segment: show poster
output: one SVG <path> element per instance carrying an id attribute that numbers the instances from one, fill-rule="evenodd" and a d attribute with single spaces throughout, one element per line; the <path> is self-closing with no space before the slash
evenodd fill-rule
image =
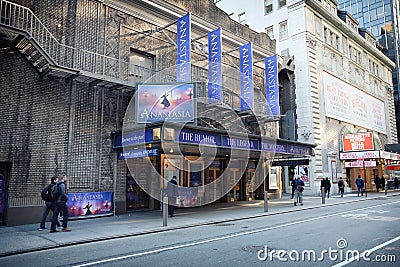
<path id="1" fill-rule="evenodd" d="M 137 123 L 148 123 L 164 121 L 179 122 L 193 122 L 195 117 L 194 85 L 190 83 L 184 83 L 182 84 L 146 84 L 138 85 L 138 90 L 136 99 L 137 101 Z"/>
<path id="2" fill-rule="evenodd" d="M 67 206 L 69 211 L 69 217 L 74 218 L 80 218 L 88 216 L 91 217 L 102 215 L 102 216 L 107 215 L 113 214 L 113 192 L 90 192 L 86 193 L 71 193 L 67 194 L 68 198 Z"/>
<path id="3" fill-rule="evenodd" d="M 296 167 L 297 173 L 297 174 L 303 182 L 304 182 L 305 186 L 309 187 L 310 186 L 309 173 L 309 165 L 299 165 Z"/>
<path id="4" fill-rule="evenodd" d="M 188 207 L 195 206 L 197 202 L 198 196 L 198 188 L 194 187 L 179 187 L 178 190 L 179 197 L 178 198 L 178 207 Z"/>

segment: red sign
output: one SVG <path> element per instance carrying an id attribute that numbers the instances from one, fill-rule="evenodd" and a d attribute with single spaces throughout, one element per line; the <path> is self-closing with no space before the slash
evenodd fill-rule
<path id="1" fill-rule="evenodd" d="M 387 168 L 387 170 L 400 170 L 400 165 L 388 165 Z"/>
<path id="2" fill-rule="evenodd" d="M 342 135 L 343 150 L 344 152 L 349 151 L 359 151 L 370 150 L 374 150 L 373 137 L 373 136 L 372 132 L 364 132 L 366 133 L 362 133 L 350 134 Z"/>

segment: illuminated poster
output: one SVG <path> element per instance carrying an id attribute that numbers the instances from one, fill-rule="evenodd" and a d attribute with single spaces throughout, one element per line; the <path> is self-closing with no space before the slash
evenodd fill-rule
<path id="1" fill-rule="evenodd" d="M 92 217 L 102 215 L 108 215 L 113 214 L 113 192 L 90 192 L 86 193 L 71 193 L 67 194 L 68 198 L 67 206 L 69 211 L 69 217 L 73 218 L 76 217 L 76 218 L 88 216 Z"/>
<path id="2" fill-rule="evenodd" d="M 188 83 L 186 84 L 154 84 L 150 85 L 148 84 L 138 85 L 138 90 L 136 99 L 137 101 L 137 123 L 149 123 L 161 121 L 184 122 L 193 122 L 195 117 L 194 88 L 193 84 Z"/>
<path id="3" fill-rule="evenodd" d="M 298 172 L 294 174 L 297 175 L 298 175 L 303 182 L 304 182 L 305 186 L 309 187 L 310 186 L 309 173 L 309 165 L 297 165 L 296 170 Z"/>
<path id="4" fill-rule="evenodd" d="M 343 150 L 344 152 L 349 151 L 359 151 L 370 150 L 374 150 L 373 136 L 372 132 L 364 132 L 366 133 L 362 133 L 348 134 L 342 135 Z"/>
<path id="5" fill-rule="evenodd" d="M 197 202 L 198 196 L 198 188 L 196 187 L 179 187 L 178 190 L 179 198 L 178 196 L 177 206 L 180 207 L 186 207 L 195 206 Z"/>

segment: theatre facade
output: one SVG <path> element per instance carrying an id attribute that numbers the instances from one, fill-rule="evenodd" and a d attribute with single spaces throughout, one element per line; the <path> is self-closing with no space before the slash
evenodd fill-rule
<path id="1" fill-rule="evenodd" d="M 46 0 L 35 2 L 24 0 L 6 1 L 0 0 L 0 73 L 2 77 L 0 103 L 0 225 L 13 225 L 39 222 L 44 204 L 39 193 L 52 176 L 66 174 L 71 219 L 124 213 L 139 209 L 159 209 L 163 185 L 176 174 L 180 187 L 179 206 L 193 206 L 220 201 L 240 201 L 260 198 L 267 189 L 271 197 L 279 197 L 293 174 L 294 166 L 301 167 L 303 179 L 307 182 L 309 161 L 313 154 L 313 145 L 296 142 L 296 103 L 293 59 L 276 55 L 274 42 L 264 33 L 258 33 L 233 20 L 210 1 L 144 1 Z M 87 215 L 83 209 L 89 201 L 92 206 L 92 215 Z"/>

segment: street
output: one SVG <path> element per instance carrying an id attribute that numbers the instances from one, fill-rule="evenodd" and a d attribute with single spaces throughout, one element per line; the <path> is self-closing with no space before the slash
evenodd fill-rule
<path id="1" fill-rule="evenodd" d="M 81 245 L 69 245 L 64 247 L 0 258 L 0 266 L 164 266 L 287 266 L 377 266 L 397 266 L 400 259 L 400 197 L 396 196 L 315 209 L 284 213 L 276 215 L 183 229 L 131 237 L 108 240 Z"/>

